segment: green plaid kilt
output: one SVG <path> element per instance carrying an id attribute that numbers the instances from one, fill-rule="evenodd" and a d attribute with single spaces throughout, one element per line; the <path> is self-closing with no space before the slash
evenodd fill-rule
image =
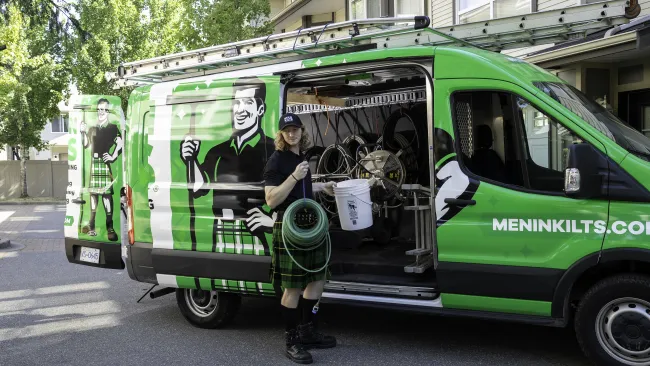
<path id="1" fill-rule="evenodd" d="M 246 225 L 245 220 L 233 220 L 215 219 L 213 226 L 213 246 L 212 251 L 222 253 L 256 255 L 270 255 L 265 249 L 264 245 L 260 239 L 251 233 Z"/>
<path id="2" fill-rule="evenodd" d="M 319 272 L 313 273 L 305 271 L 295 264 L 287 253 L 282 238 L 282 221 L 276 221 L 273 230 L 271 280 L 274 285 L 278 284 L 284 288 L 299 288 L 304 289 L 309 283 L 321 280 L 325 280 L 329 278 L 329 270 L 326 268 Z M 322 267 L 327 261 L 327 251 L 325 243 L 316 249 L 311 251 L 297 250 L 291 250 L 292 246 L 288 246 L 292 256 L 304 267 L 308 269 L 317 269 Z M 280 212 L 278 218 L 282 216 Z"/>
<path id="3" fill-rule="evenodd" d="M 113 178 L 110 166 L 103 161 L 102 158 L 97 158 L 93 157 L 92 162 L 90 176 L 90 182 L 88 188 L 89 192 L 93 194 L 105 194 L 112 195 L 113 193 L 112 182 L 113 184 Z"/>

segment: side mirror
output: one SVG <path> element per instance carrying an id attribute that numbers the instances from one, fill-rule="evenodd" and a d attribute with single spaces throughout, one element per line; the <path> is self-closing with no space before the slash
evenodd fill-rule
<path id="1" fill-rule="evenodd" d="M 573 144 L 568 147 L 568 156 L 567 167 L 565 171 L 565 185 L 564 189 L 565 193 L 568 197 L 578 198 L 582 199 L 607 197 L 607 186 L 608 164 L 606 159 L 601 152 L 597 151 L 593 146 L 585 143 Z"/>

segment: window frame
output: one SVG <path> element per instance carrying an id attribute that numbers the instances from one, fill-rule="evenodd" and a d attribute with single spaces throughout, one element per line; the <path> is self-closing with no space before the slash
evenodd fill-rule
<path id="1" fill-rule="evenodd" d="M 531 188 L 528 169 L 525 163 L 524 157 L 530 157 L 529 145 L 525 139 L 526 137 L 524 123 L 516 109 L 516 97 L 521 98 L 534 108 L 545 115 L 552 121 L 563 127 L 582 140 L 582 143 L 592 145 L 592 144 L 577 133 L 549 114 L 544 108 L 540 108 L 538 104 L 531 101 L 518 93 L 505 89 L 493 88 L 481 89 L 459 89 L 452 92 L 449 97 L 454 138 L 454 152 L 458 158 L 457 159 L 460 168 L 469 178 L 497 186 L 503 188 L 533 194 L 551 196 L 567 197 L 564 191 L 559 192 L 555 191 L 541 190 Z M 491 179 L 481 176 L 471 171 L 465 164 L 459 152 L 462 152 L 460 131 L 457 121 L 457 114 L 455 106 L 457 94 L 474 93 L 477 92 L 488 93 L 504 93 L 508 94 L 511 101 L 512 114 L 517 121 L 514 129 L 516 134 L 514 143 L 515 143 L 517 151 L 516 155 L 520 162 L 525 186 L 514 185 Z"/>
<path id="2" fill-rule="evenodd" d="M 397 17 L 397 2 L 400 0 L 379 0 L 380 6 L 379 13 L 381 17 Z M 359 0 L 363 2 L 364 18 L 353 18 L 352 14 L 352 2 L 355 0 L 346 0 L 346 7 L 348 11 L 349 16 L 349 20 L 370 19 L 367 17 L 368 11 L 368 0 Z M 418 0 L 421 6 L 422 15 L 427 15 L 427 0 Z M 385 10 L 383 9 L 385 6 Z"/>
<path id="3" fill-rule="evenodd" d="M 486 5 L 489 4 L 490 8 L 490 16 L 488 20 L 493 20 L 503 18 L 503 17 L 495 17 L 495 4 L 497 0 L 484 0 L 481 4 L 464 10 L 460 10 L 460 0 L 454 0 L 454 24 L 468 24 L 466 23 L 460 23 L 460 19 L 461 15 L 468 13 Z M 537 12 L 537 8 L 538 0 L 530 0 L 530 4 L 529 13 L 533 13 Z"/>

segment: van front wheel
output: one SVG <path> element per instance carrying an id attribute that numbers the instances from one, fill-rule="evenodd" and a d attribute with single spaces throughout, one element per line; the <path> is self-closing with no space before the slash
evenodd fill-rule
<path id="1" fill-rule="evenodd" d="M 598 364 L 636 366 L 650 366 L 650 277 L 633 274 L 626 274 L 607 278 L 594 285 L 583 298 L 576 314 L 575 330 L 579 342 L 585 354 Z"/>
<path id="2" fill-rule="evenodd" d="M 193 325 L 202 328 L 210 329 L 223 327 L 229 323 L 235 316 L 241 304 L 241 297 L 235 294 L 213 291 L 190 289 L 176 289 L 176 295 L 177 303 L 183 316 Z"/>

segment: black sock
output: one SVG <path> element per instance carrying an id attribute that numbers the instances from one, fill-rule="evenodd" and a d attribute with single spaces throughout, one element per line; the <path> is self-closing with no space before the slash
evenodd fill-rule
<path id="1" fill-rule="evenodd" d="M 297 308 L 289 308 L 283 305 L 282 307 L 283 309 L 283 313 L 285 321 L 285 330 L 288 331 L 293 330 L 291 329 L 296 329 L 299 322 L 299 309 Z"/>
<path id="2" fill-rule="evenodd" d="M 314 306 L 319 302 L 317 300 L 306 299 L 302 297 L 300 299 L 302 311 L 302 324 L 306 324 L 310 322 L 314 322 L 315 324 L 316 314 L 312 311 L 314 311 Z"/>

